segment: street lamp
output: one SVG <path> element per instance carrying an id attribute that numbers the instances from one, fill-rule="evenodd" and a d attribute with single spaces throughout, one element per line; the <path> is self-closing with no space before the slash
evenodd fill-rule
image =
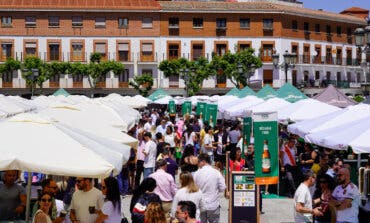
<path id="1" fill-rule="evenodd" d="M 297 60 L 297 54 L 295 53 L 288 53 L 287 49 L 283 55 L 284 60 L 283 63 L 279 64 L 280 55 L 278 54 L 272 54 L 273 64 L 276 69 L 279 68 L 284 69 L 285 75 L 285 83 L 289 82 L 288 81 L 288 71 L 289 69 L 293 69 L 295 67 Z"/>
<path id="2" fill-rule="evenodd" d="M 244 72 L 243 65 L 239 62 L 237 65 L 237 71 L 239 75 L 243 75 L 245 77 L 247 86 L 249 86 L 249 81 L 250 77 L 254 75 L 256 67 L 254 64 L 250 65 L 250 68 L 249 66 L 247 72 Z"/>
<path id="3" fill-rule="evenodd" d="M 364 28 L 357 28 L 354 33 L 355 39 L 355 44 L 358 48 L 361 54 L 364 53 L 368 56 L 370 55 L 370 18 L 368 21 L 368 25 Z M 362 68 L 368 72 L 370 72 L 370 62 L 365 60 L 366 61 L 361 62 L 361 68 Z"/>
<path id="4" fill-rule="evenodd" d="M 29 79 L 31 82 L 31 100 L 34 94 L 35 82 L 35 81 L 39 75 L 39 69 L 35 68 L 31 68 L 33 69 L 23 69 L 23 73 L 28 75 L 25 75 L 27 79 Z"/>
<path id="5" fill-rule="evenodd" d="M 180 72 L 180 79 L 181 77 L 184 81 L 185 85 L 186 97 L 188 97 L 188 85 L 189 79 L 190 69 L 188 68 L 183 68 L 179 70 Z M 191 71 L 194 72 L 194 70 L 192 67 Z"/>

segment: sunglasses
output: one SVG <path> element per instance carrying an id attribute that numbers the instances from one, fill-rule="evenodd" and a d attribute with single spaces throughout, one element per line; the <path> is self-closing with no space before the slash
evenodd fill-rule
<path id="1" fill-rule="evenodd" d="M 52 200 L 53 199 L 49 199 L 43 198 L 40 200 L 43 202 L 49 202 L 49 204 Z"/>

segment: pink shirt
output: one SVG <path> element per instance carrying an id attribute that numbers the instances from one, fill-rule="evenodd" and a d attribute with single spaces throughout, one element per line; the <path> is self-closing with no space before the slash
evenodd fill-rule
<path id="1" fill-rule="evenodd" d="M 155 193 L 160 197 L 161 201 L 172 201 L 174 196 L 175 196 L 177 189 L 176 185 L 172 176 L 164 171 L 163 169 L 159 169 L 155 172 L 148 176 L 156 180 L 157 185 L 154 191 L 154 193 Z"/>
<path id="2" fill-rule="evenodd" d="M 144 150 L 145 145 L 145 141 L 143 140 L 140 142 L 139 143 L 137 153 L 137 160 L 141 160 L 143 161 L 145 160 L 145 156 L 142 151 Z"/>

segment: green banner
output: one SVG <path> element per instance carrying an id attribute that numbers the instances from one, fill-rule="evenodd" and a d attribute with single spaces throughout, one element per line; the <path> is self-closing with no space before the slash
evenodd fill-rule
<path id="1" fill-rule="evenodd" d="M 247 117 L 243 119 L 243 136 L 242 153 L 242 158 L 245 158 L 245 152 L 250 143 L 251 134 L 252 124 L 252 119 L 251 117 Z"/>
<path id="2" fill-rule="evenodd" d="M 207 103 L 203 102 L 197 102 L 196 109 L 196 115 L 200 115 L 204 116 L 205 112 L 206 106 Z"/>
<path id="3" fill-rule="evenodd" d="M 170 116 L 172 116 L 176 115 L 176 106 L 174 101 L 173 100 L 169 101 L 168 108 L 168 109 Z"/>
<path id="4" fill-rule="evenodd" d="M 277 184 L 279 179 L 278 144 L 278 133 L 277 112 L 271 113 L 258 113 L 253 115 L 253 128 L 254 144 L 255 166 L 256 184 L 260 185 L 271 184 Z"/>
<path id="5" fill-rule="evenodd" d="M 182 114 L 183 116 L 188 115 L 190 115 L 192 110 L 192 106 L 191 101 L 185 101 L 182 105 Z"/>
<path id="6" fill-rule="evenodd" d="M 217 122 L 217 114 L 218 106 L 215 104 L 206 104 L 206 106 L 204 118 L 205 121 L 208 121 L 211 126 L 215 126 Z"/>

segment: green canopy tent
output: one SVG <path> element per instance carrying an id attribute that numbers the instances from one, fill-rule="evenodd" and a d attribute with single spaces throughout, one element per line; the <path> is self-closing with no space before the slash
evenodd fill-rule
<path id="1" fill-rule="evenodd" d="M 233 88 L 228 92 L 224 95 L 232 96 L 236 96 L 239 97 L 241 92 L 240 90 L 235 87 Z"/>
<path id="2" fill-rule="evenodd" d="M 61 96 L 66 96 L 66 97 L 70 95 L 65 89 L 61 88 L 60 88 L 52 94 L 54 95 L 52 96 L 58 96 L 63 95 Z"/>
<path id="3" fill-rule="evenodd" d="M 277 93 L 270 85 L 266 84 L 256 95 L 258 97 L 265 100 L 272 98 L 277 97 Z"/>
<path id="4" fill-rule="evenodd" d="M 277 96 L 289 102 L 293 103 L 303 99 L 307 99 L 308 97 L 295 87 L 290 83 L 286 83 L 278 90 L 277 91 Z"/>
<path id="5" fill-rule="evenodd" d="M 157 89 L 157 90 L 153 92 L 149 97 L 148 95 L 148 99 L 153 100 L 151 101 L 155 101 L 164 97 L 169 96 L 169 95 L 165 90 L 161 89 Z"/>
<path id="6" fill-rule="evenodd" d="M 244 87 L 244 88 L 240 90 L 240 94 L 239 94 L 240 96 L 238 97 L 243 98 L 247 96 L 255 96 L 256 94 L 252 89 L 247 86 Z"/>

